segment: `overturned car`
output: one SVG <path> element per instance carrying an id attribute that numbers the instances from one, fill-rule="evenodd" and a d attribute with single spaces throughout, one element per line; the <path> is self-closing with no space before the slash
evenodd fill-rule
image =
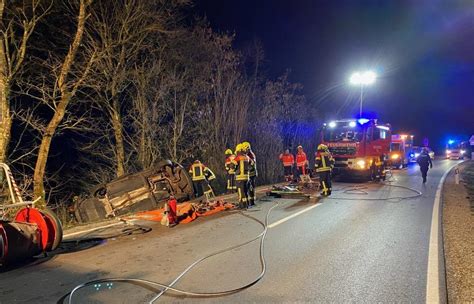
<path id="1" fill-rule="evenodd" d="M 75 203 L 74 210 L 76 219 L 80 222 L 87 222 L 96 221 L 138 211 L 149 210 L 162 207 L 172 194 L 180 202 L 190 200 L 194 198 L 194 191 L 192 181 L 185 169 L 179 164 L 166 159 L 151 168 L 137 173 L 124 175 L 108 183 L 97 186 L 92 192 L 89 198 Z"/>

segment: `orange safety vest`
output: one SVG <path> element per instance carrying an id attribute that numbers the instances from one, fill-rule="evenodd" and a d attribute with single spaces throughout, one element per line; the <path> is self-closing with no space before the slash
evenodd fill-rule
<path id="1" fill-rule="evenodd" d="M 307 157 L 305 152 L 300 152 L 302 153 L 297 153 L 296 157 L 296 161 L 297 167 L 304 167 L 307 163 Z"/>
<path id="2" fill-rule="evenodd" d="M 290 154 L 280 154 L 280 157 L 279 157 L 282 162 L 284 167 L 292 166 L 294 163 L 295 162 L 293 154 L 289 153 Z"/>

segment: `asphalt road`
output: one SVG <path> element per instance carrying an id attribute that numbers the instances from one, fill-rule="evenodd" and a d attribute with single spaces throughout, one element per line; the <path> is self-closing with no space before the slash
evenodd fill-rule
<path id="1" fill-rule="evenodd" d="M 426 301 L 428 257 L 433 205 L 437 187 L 443 175 L 456 161 L 441 160 L 435 162 L 433 170 L 429 172 L 427 185 L 422 184 L 418 168 L 414 166 L 405 170 L 395 171 L 391 183 L 371 184 L 335 183 L 332 199 L 302 201 L 287 199 L 266 199 L 245 215 L 262 220 L 273 205 L 278 204 L 270 214 L 270 226 L 265 242 L 266 274 L 257 284 L 243 291 L 225 297 L 203 298 L 187 297 L 171 292 L 165 293 L 157 302 L 273 303 L 277 302 L 334 303 L 357 302 L 369 303 L 382 302 L 422 303 Z M 0 303 L 54 303 L 77 285 L 90 280 L 113 277 L 146 279 L 167 284 L 173 281 L 185 268 L 196 260 L 215 251 L 243 242 L 259 234 L 263 230 L 257 222 L 237 212 L 228 212 L 169 229 L 152 223 L 153 232 L 78 244 L 70 243 L 63 246 L 63 252 L 39 261 L 0 273 Z M 175 286 L 180 289 L 198 292 L 212 292 L 237 288 L 250 282 L 260 274 L 259 243 L 254 242 L 246 246 L 214 257 L 198 265 L 180 280 Z M 81 288 L 74 296 L 73 303 L 143 303 L 153 297 L 153 291 L 136 285 L 115 282 Z M 444 267 L 440 262 L 440 299 L 445 300 Z M 415 198 L 399 200 L 389 198 L 417 196 L 415 191 L 390 185 L 410 187 L 424 194 Z"/>

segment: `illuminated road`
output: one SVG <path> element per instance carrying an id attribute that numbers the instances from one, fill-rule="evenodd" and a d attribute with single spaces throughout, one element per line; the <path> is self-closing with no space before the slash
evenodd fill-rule
<path id="1" fill-rule="evenodd" d="M 260 282 L 246 290 L 229 296 L 203 299 L 187 298 L 167 292 L 158 302 L 201 302 L 232 303 L 253 302 L 264 303 L 287 302 L 425 302 L 426 297 L 430 232 L 434 198 L 441 177 L 456 161 L 435 161 L 434 169 L 429 172 L 428 183 L 423 186 L 417 167 L 394 172 L 393 185 L 412 187 L 424 193 L 420 197 L 404 200 L 370 200 L 366 199 L 414 196 L 415 192 L 403 188 L 364 183 L 364 188 L 353 191 L 354 184 L 336 182 L 332 199 L 321 200 L 317 203 L 284 199 L 260 202 L 260 208 L 247 213 L 262 220 L 268 208 L 279 202 L 270 217 L 270 226 L 265 244 L 265 255 L 267 263 L 267 273 Z M 78 284 L 91 280 L 108 277 L 140 278 L 168 284 L 194 261 L 210 253 L 246 240 L 260 233 L 262 227 L 244 215 L 227 213 L 170 229 L 155 225 L 150 233 L 109 240 L 98 246 L 81 251 L 57 255 L 51 260 L 2 273 L 0 277 L 0 303 L 53 303 Z M 209 292 L 236 288 L 249 282 L 260 273 L 258 246 L 256 242 L 244 247 L 215 257 L 199 265 L 177 283 L 176 288 L 190 291 Z M 139 303 L 153 296 L 150 291 L 121 283 L 81 289 L 77 295 L 81 300 L 72 303 L 86 303 L 107 298 L 113 303 Z M 440 289 L 441 300 L 445 298 L 444 279 L 441 274 Z M 441 263 L 439 272 L 445 273 Z"/>

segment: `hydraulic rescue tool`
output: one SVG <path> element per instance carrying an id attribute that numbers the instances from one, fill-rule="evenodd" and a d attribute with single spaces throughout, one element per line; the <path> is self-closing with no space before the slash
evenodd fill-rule
<path id="1" fill-rule="evenodd" d="M 0 266 L 2 266 L 27 259 L 40 254 L 55 250 L 62 241 L 62 229 L 61 222 L 53 212 L 49 210 L 40 210 L 34 207 L 39 198 L 33 201 L 23 201 L 20 191 L 14 179 L 10 169 L 6 164 L 0 162 Z M 14 210 L 18 210 L 14 216 L 9 216 Z"/>

